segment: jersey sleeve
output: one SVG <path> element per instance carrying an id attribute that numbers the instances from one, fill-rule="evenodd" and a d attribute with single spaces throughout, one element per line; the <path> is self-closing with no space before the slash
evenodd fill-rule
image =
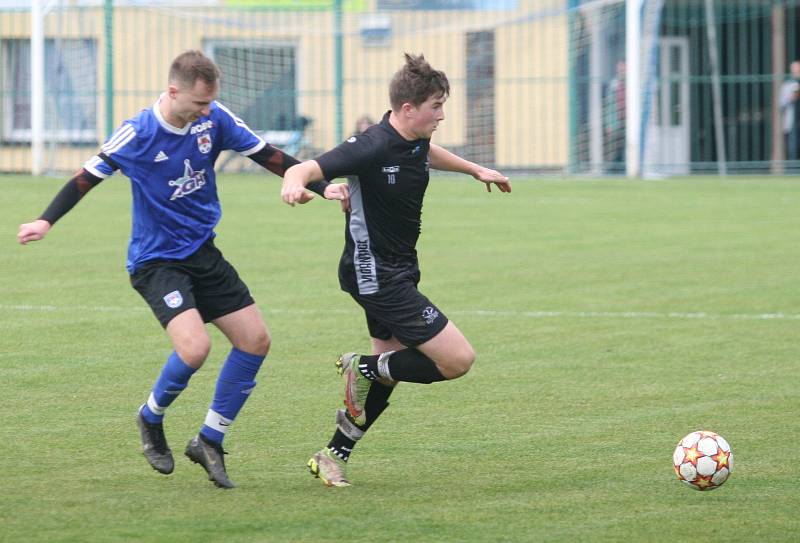
<path id="1" fill-rule="evenodd" d="M 233 150 L 244 156 L 249 156 L 263 148 L 267 144 L 264 140 L 249 128 L 246 123 L 225 106 L 216 101 L 215 103 L 219 112 L 218 118 L 221 125 L 223 138 L 222 143 L 223 148 Z"/>
<path id="2" fill-rule="evenodd" d="M 122 168 L 124 163 L 132 157 L 136 157 L 136 128 L 132 122 L 126 121 L 111 135 L 101 147 L 100 152 L 95 155 L 85 162 L 83 166 L 89 173 L 101 179 L 108 177 L 118 169 Z"/>
<path id="3" fill-rule="evenodd" d="M 373 137 L 367 134 L 361 134 L 349 138 L 338 146 L 315 159 L 319 165 L 326 179 L 330 180 L 339 177 L 351 175 L 358 175 L 376 160 L 381 151 L 380 143 Z"/>

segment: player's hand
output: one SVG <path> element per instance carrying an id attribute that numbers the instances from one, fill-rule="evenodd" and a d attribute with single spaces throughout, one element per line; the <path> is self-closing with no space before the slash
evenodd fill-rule
<path id="1" fill-rule="evenodd" d="M 21 224 L 18 231 L 17 238 L 20 244 L 26 244 L 31 241 L 37 241 L 43 239 L 51 227 L 52 225 L 47 221 L 40 219 L 30 223 Z"/>
<path id="2" fill-rule="evenodd" d="M 302 182 L 290 180 L 284 178 L 281 194 L 282 199 L 287 205 L 294 206 L 298 203 L 304 203 L 310 200 L 313 196 L 310 197 Z"/>
<path id="3" fill-rule="evenodd" d="M 480 167 L 473 175 L 474 178 L 486 184 L 487 192 L 491 192 L 491 185 L 493 184 L 497 186 L 500 191 L 510 193 L 511 191 L 511 184 L 508 177 L 505 176 L 495 170 L 483 167 Z"/>
<path id="4" fill-rule="evenodd" d="M 307 190 L 305 190 L 301 195 L 299 201 L 298 199 L 297 203 L 302 204 L 304 204 L 314 199 L 315 198 L 315 194 Z"/>
<path id="5" fill-rule="evenodd" d="M 342 212 L 349 212 L 350 210 L 349 187 L 347 183 L 333 183 L 326 187 L 324 195 L 326 199 L 333 200 L 339 200 L 341 204 Z"/>

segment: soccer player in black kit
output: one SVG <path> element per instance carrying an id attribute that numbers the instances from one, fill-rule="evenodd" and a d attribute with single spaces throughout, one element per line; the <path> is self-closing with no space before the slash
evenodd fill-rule
<path id="1" fill-rule="evenodd" d="M 498 172 L 465 160 L 430 142 L 431 136 L 444 117 L 443 106 L 449 94 L 449 84 L 444 72 L 433 69 L 423 57 L 405 54 L 405 64 L 394 76 L 390 84 L 391 109 L 380 122 L 317 158 L 291 167 L 285 174 L 282 191 L 282 200 L 290 205 L 300 202 L 306 185 L 314 181 L 350 175 L 344 252 L 339 263 L 339 285 L 364 309 L 372 344 L 372 354 L 345 353 L 339 358 L 336 365 L 345 382 L 345 409 L 337 411 L 335 433 L 329 444 L 310 459 L 307 466 L 326 486 L 348 486 L 346 463 L 353 448 L 388 405 L 388 399 L 398 382 L 429 383 L 457 378 L 469 371 L 475 359 L 473 348 L 455 324 L 432 302 L 417 289 L 420 273 L 415 246 L 420 233 L 423 198 L 429 181 L 429 168 L 465 173 L 484 183 L 490 193 L 492 183 L 502 192 L 511 192 L 510 180 Z"/>

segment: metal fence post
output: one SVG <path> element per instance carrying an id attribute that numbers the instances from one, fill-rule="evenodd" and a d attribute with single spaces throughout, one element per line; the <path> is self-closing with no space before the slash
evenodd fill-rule
<path id="1" fill-rule="evenodd" d="M 335 109 L 335 126 L 336 140 L 337 144 L 343 140 L 343 104 L 344 100 L 343 65 L 343 4 L 342 0 L 335 0 L 334 4 L 335 28 L 335 98 L 336 102 Z"/>
<path id="2" fill-rule="evenodd" d="M 44 98 L 45 94 L 44 71 L 44 12 L 42 0 L 33 0 L 31 7 L 31 174 L 35 176 L 41 175 L 43 168 L 44 144 Z"/>
<path id="3" fill-rule="evenodd" d="M 113 0 L 105 0 L 104 7 L 104 18 L 105 22 L 104 29 L 105 51 L 105 90 L 104 94 L 105 102 L 105 132 L 103 140 L 112 133 L 115 125 L 114 121 L 113 56 Z"/>

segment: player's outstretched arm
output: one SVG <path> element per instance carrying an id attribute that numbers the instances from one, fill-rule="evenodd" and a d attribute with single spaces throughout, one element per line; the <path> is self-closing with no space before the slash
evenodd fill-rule
<path id="1" fill-rule="evenodd" d="M 83 168 L 66 183 L 41 216 L 33 222 L 20 225 L 17 236 L 19 243 L 26 244 L 31 241 L 37 241 L 43 239 L 54 223 L 75 206 L 80 199 L 94 187 L 101 182 L 102 178 L 94 175 Z"/>
<path id="2" fill-rule="evenodd" d="M 491 193 L 491 185 L 493 184 L 497 186 L 501 192 L 511 192 L 511 184 L 508 178 L 496 170 L 484 167 L 464 159 L 431 142 L 429 155 L 430 163 L 430 167 L 438 170 L 459 172 L 473 176 L 476 179 L 486 184 L 487 191 Z"/>

